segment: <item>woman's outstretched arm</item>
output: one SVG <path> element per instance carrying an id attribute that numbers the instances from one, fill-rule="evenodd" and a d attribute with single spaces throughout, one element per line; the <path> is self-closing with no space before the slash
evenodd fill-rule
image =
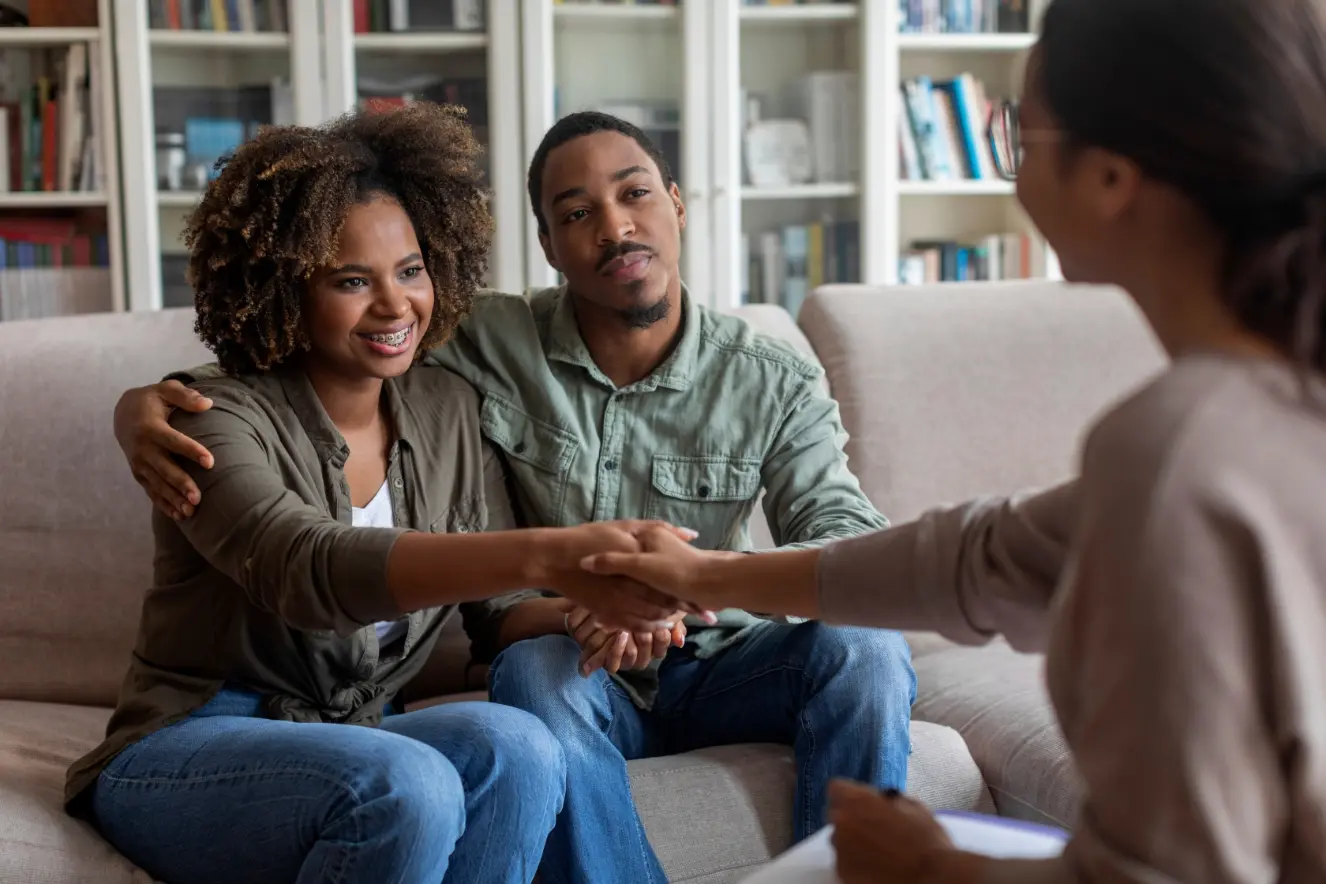
<path id="1" fill-rule="evenodd" d="M 746 554 L 699 551 L 661 532 L 645 532 L 640 553 L 604 553 L 587 558 L 585 567 L 597 575 L 624 575 L 706 608 L 734 607 L 817 618 L 836 623 L 939 632 L 960 643 L 980 643 L 1001 632 L 1020 650 L 1037 650 L 1044 646 L 1046 611 L 1067 560 L 1077 506 L 1076 482 L 1043 492 L 934 510 L 912 522 L 811 550 Z"/>

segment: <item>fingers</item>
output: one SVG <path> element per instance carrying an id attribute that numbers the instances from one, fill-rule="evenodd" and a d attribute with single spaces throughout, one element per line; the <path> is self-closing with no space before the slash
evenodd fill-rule
<path id="1" fill-rule="evenodd" d="M 699 535 L 697 531 L 687 528 L 675 526 L 667 522 L 658 520 L 628 520 L 621 523 L 624 530 L 638 538 L 642 538 L 654 532 L 663 532 L 687 542 L 695 540 Z"/>
<path id="2" fill-rule="evenodd" d="M 582 568 L 590 573 L 606 576 L 624 576 L 638 580 L 649 575 L 650 571 L 643 563 L 646 556 L 636 553 L 626 553 L 608 552 L 586 556 L 580 563 Z"/>
<path id="3" fill-rule="evenodd" d="M 650 643 L 642 646 L 639 637 L 637 637 L 637 647 L 649 647 L 652 643 L 652 658 L 657 659 L 663 659 L 666 655 L 673 643 L 673 629 L 664 628 L 657 630 L 652 634 Z"/>
<path id="4" fill-rule="evenodd" d="M 606 633 L 604 641 L 586 659 L 581 669 L 582 675 L 587 676 L 599 669 L 607 667 L 610 655 L 615 647 L 624 640 L 625 633 Z M 620 654 L 617 662 L 620 663 Z"/>
<path id="5" fill-rule="evenodd" d="M 193 512 L 193 505 L 171 484 L 155 470 L 147 467 L 134 470 L 134 477 L 147 493 L 151 502 L 167 516 L 177 521 L 190 517 Z"/>
<path id="6" fill-rule="evenodd" d="M 604 636 L 596 636 L 596 633 L 602 632 L 598 624 L 586 609 L 581 610 L 572 614 L 568 624 L 571 628 L 573 638 L 584 648 L 597 650 L 599 644 L 604 640 Z M 575 620 L 579 614 L 579 621 Z"/>
<path id="7" fill-rule="evenodd" d="M 588 609 L 572 602 L 567 617 L 567 627 L 580 643 L 584 643 L 581 636 L 583 630 L 583 638 L 587 639 L 592 632 L 596 628 L 592 622 L 592 612 Z"/>
<path id="8" fill-rule="evenodd" d="M 672 626 L 671 634 L 672 644 L 677 647 L 684 647 L 687 632 L 686 627 L 683 621 L 679 621 Z"/>
<path id="9" fill-rule="evenodd" d="M 188 387 L 177 380 L 169 380 L 152 387 L 164 403 L 170 406 L 193 412 L 205 411 L 213 404 L 211 399 Z"/>
<path id="10" fill-rule="evenodd" d="M 213 457 L 208 449 L 190 437 L 176 430 L 163 421 L 146 429 L 144 433 L 144 442 L 197 463 L 205 469 L 210 469 L 213 465 Z"/>
<path id="11" fill-rule="evenodd" d="M 608 647 L 607 661 L 604 668 L 609 672 L 614 674 L 622 670 L 624 662 L 634 663 L 635 651 L 630 634 L 624 631 L 616 634 L 612 640 L 607 643 Z"/>

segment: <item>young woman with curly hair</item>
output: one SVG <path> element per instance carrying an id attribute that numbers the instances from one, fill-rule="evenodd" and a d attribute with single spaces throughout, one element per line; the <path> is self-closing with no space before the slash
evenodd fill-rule
<path id="1" fill-rule="evenodd" d="M 199 334 L 227 374 L 194 386 L 211 407 L 172 418 L 177 429 L 208 442 L 212 468 L 184 464 L 207 495 L 188 520 L 155 515 L 154 581 L 144 600 L 138 641 L 105 742 L 71 768 L 66 792 L 72 812 L 88 817 L 112 844 L 156 878 L 169 882 L 529 882 L 563 800 L 565 765 L 556 741 L 533 715 L 495 704 L 462 702 L 402 713 L 394 695 L 419 671 L 456 604 L 531 586 L 547 587 L 597 610 L 606 622 L 652 628 L 676 609 L 625 585 L 584 574 L 577 562 L 591 551 L 635 549 L 639 524 L 613 523 L 554 530 L 514 531 L 499 465 L 481 438 L 476 394 L 443 369 L 411 370 L 417 355 L 451 335 L 484 275 L 491 223 L 484 205 L 477 146 L 459 110 L 423 104 L 392 112 L 353 114 L 320 128 L 268 128 L 236 152 L 209 187 L 187 228 Z"/>

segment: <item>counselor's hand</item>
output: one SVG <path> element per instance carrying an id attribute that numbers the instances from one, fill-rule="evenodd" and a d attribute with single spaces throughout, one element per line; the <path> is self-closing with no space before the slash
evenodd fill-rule
<path id="1" fill-rule="evenodd" d="M 671 596 L 629 578 L 590 574 L 580 566 L 587 557 L 608 552 L 637 552 L 640 548 L 640 537 L 646 533 L 670 536 L 684 547 L 695 536 L 694 532 L 662 522 L 635 520 L 592 523 L 547 532 L 551 540 L 545 548 L 538 566 L 540 586 L 550 589 L 591 612 L 596 623 L 613 631 L 622 630 L 652 634 L 663 628 L 671 630 L 677 612 L 696 614 L 712 622 L 713 614 L 696 606 L 680 602 Z"/>
<path id="2" fill-rule="evenodd" d="M 707 570 L 714 563 L 740 554 L 697 549 L 674 533 L 651 526 L 638 532 L 639 551 L 611 550 L 586 557 L 582 564 L 586 571 L 595 575 L 625 577 L 688 603 L 691 608 L 718 609 L 726 606 L 706 585 L 704 578 Z"/>
<path id="3" fill-rule="evenodd" d="M 958 850 L 930 811 L 921 803 L 900 794 L 885 795 L 874 788 L 837 779 L 829 788 L 830 821 L 834 828 L 832 840 L 836 855 L 836 871 L 843 884 L 976 884 L 981 876 L 985 859 Z"/>
<path id="4" fill-rule="evenodd" d="M 173 459 L 174 454 L 197 462 L 207 470 L 213 466 L 213 457 L 207 449 L 189 437 L 171 428 L 168 421 L 172 409 L 179 408 L 193 412 L 201 412 L 211 407 L 211 400 L 177 381 L 172 380 L 126 391 L 117 403 L 114 414 L 114 430 L 116 438 L 129 463 L 133 476 L 144 489 L 155 506 L 172 518 L 178 520 L 190 517 L 202 497 L 198 487 Z"/>
<path id="5" fill-rule="evenodd" d="M 589 609 L 568 602 L 565 607 L 567 614 L 567 630 L 582 649 L 580 664 L 582 675 L 588 676 L 600 668 L 612 673 L 646 667 L 652 659 L 663 659 L 671 646 L 681 647 L 685 643 L 686 629 L 683 620 L 687 613 L 679 610 L 670 618 L 672 626 L 662 626 L 652 631 L 643 630 L 639 631 L 616 630 L 604 627 Z"/>

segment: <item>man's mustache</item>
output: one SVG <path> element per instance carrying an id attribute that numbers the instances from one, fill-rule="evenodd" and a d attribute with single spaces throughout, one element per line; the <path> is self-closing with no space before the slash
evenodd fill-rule
<path id="1" fill-rule="evenodd" d="M 613 260 L 635 252 L 642 252 L 653 254 L 653 250 L 642 244 L 629 241 L 624 241 L 614 245 L 606 247 L 596 267 L 596 271 L 600 272 Z"/>

